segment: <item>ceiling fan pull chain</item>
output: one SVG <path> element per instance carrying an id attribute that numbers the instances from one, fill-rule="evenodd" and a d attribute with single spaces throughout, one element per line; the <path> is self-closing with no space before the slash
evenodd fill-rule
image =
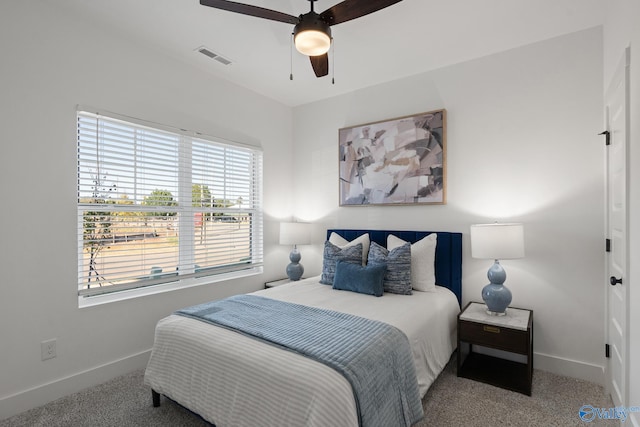
<path id="1" fill-rule="evenodd" d="M 331 63 L 332 71 L 332 85 L 335 85 L 335 42 L 336 41 L 332 40 L 332 53 L 331 51 L 332 59 Z"/>
<path id="2" fill-rule="evenodd" d="M 293 38 L 294 36 L 292 32 L 290 40 L 290 78 L 291 82 L 293 80 L 292 65 L 293 47 Z"/>

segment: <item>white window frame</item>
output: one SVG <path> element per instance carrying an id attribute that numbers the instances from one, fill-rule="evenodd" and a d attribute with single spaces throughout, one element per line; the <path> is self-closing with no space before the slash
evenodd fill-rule
<path id="1" fill-rule="evenodd" d="M 191 151 L 192 141 L 209 142 L 233 150 L 249 150 L 252 154 L 254 172 L 250 184 L 252 189 L 251 206 L 239 208 L 251 215 L 251 260 L 245 264 L 220 268 L 211 268 L 197 273 L 193 268 L 176 273 L 175 279 L 149 280 L 126 286 L 107 286 L 102 288 L 82 289 L 82 281 L 86 279 L 83 264 L 84 238 L 84 211 L 97 211 L 100 205 L 81 203 L 80 189 L 78 189 L 78 294 L 79 307 L 85 307 L 196 286 L 256 275 L 263 273 L 263 214 L 262 191 L 263 173 L 261 148 L 252 145 L 239 143 L 190 131 L 175 128 L 117 114 L 79 105 L 77 109 L 77 117 L 90 115 L 99 119 L 120 121 L 135 126 L 139 126 L 179 135 L 180 143 L 178 190 L 179 194 L 191 194 L 192 179 L 191 174 Z M 182 264 L 194 259 L 193 246 L 194 223 L 192 219 L 195 211 L 190 198 L 181 197 L 177 206 L 172 208 L 162 207 L 157 210 L 178 212 L 179 244 L 178 244 Z M 137 206 L 131 210 L 139 211 L 141 207 Z M 77 170 L 80 171 L 80 159 Z"/>

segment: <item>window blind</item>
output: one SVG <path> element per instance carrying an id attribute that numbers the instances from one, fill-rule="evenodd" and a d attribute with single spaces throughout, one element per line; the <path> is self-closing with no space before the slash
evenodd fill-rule
<path id="1" fill-rule="evenodd" d="M 248 270 L 261 265 L 263 260 L 262 171 L 262 154 L 260 150 L 207 139 L 187 132 L 174 132 L 87 111 L 77 111 L 78 195 L 78 295 L 88 296 L 242 270 Z"/>

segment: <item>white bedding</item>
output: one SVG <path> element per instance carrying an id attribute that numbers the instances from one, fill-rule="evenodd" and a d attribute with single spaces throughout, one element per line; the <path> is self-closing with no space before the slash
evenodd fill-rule
<path id="1" fill-rule="evenodd" d="M 156 391 L 169 397 L 220 427 L 267 426 L 317 427 L 324 426 L 358 426 L 355 402 L 350 384 L 342 375 L 321 363 L 234 332 L 183 316 L 171 315 L 157 324 L 154 347 L 145 375 L 145 383 Z M 381 298 L 344 291 L 338 291 L 319 283 L 317 277 L 256 292 L 255 294 L 285 301 L 344 312 L 388 323 L 402 330 L 408 337 L 411 344 L 420 390 L 422 397 L 447 363 L 456 345 L 456 316 L 459 310 L 456 298 L 448 289 L 436 286 L 436 292 L 415 292 L 410 296 L 385 293 Z"/>

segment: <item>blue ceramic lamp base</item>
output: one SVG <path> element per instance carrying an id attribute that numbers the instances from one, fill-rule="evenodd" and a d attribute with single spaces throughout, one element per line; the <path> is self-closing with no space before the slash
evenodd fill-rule
<path id="1" fill-rule="evenodd" d="M 301 255 L 295 246 L 290 254 L 289 258 L 291 262 L 286 268 L 286 272 L 288 277 L 291 281 L 298 281 L 302 276 L 304 271 L 304 267 L 299 262 L 301 259 Z"/>
<path id="2" fill-rule="evenodd" d="M 497 259 L 489 270 L 487 276 L 491 282 L 482 289 L 482 297 L 487 307 L 487 313 L 490 315 L 499 316 L 503 316 L 506 314 L 506 310 L 512 300 L 512 292 L 506 287 L 503 284 L 506 279 L 506 273 Z"/>

